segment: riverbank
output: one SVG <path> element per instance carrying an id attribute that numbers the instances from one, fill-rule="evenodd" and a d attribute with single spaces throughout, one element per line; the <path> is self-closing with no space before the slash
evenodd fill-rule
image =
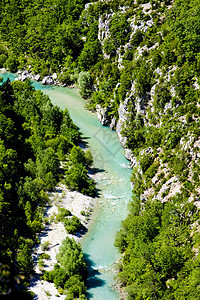
<path id="1" fill-rule="evenodd" d="M 55 287 L 53 283 L 48 282 L 41 279 L 43 272 L 52 270 L 57 261 L 56 257 L 62 242 L 65 238 L 67 236 L 74 239 L 75 241 L 80 243 L 81 240 L 87 230 L 93 209 L 96 203 L 96 199 L 79 193 L 75 191 L 69 191 L 63 184 L 59 184 L 56 188 L 54 192 L 49 193 L 49 202 L 46 208 L 45 217 L 45 228 L 38 236 L 40 243 L 33 250 L 33 256 L 35 267 L 35 274 L 30 282 L 29 291 L 34 292 L 34 299 L 42 300 L 45 299 L 55 299 L 55 297 L 59 297 L 59 299 L 64 299 L 67 295 L 61 295 Z M 56 216 L 58 213 L 59 208 L 63 208 L 68 209 L 71 213 L 79 218 L 82 224 L 82 229 L 74 235 L 71 234 L 67 234 L 63 223 L 56 220 Z M 44 253 L 48 259 L 43 259 L 41 264 L 40 256 Z"/>

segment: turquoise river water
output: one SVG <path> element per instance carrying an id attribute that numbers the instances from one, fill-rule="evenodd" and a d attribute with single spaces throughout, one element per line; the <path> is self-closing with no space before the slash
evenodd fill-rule
<path id="1" fill-rule="evenodd" d="M 130 183 L 130 178 L 131 172 L 129 163 L 124 156 L 124 150 L 118 141 L 116 133 L 107 127 L 103 127 L 99 122 L 95 114 L 85 109 L 85 101 L 78 94 L 76 90 L 62 87 L 42 86 L 41 83 L 32 82 L 36 89 L 40 89 L 49 96 L 53 104 L 59 106 L 62 110 L 67 107 L 74 122 L 79 127 L 83 140 L 87 143 L 90 148 L 94 158 L 94 166 L 97 170 L 96 182 L 99 193 L 98 203 L 92 218 L 91 224 L 87 233 L 82 241 L 82 247 L 89 267 L 88 290 L 87 298 L 98 300 L 113 300 L 120 299 L 117 291 L 113 289 L 114 278 L 114 266 L 115 262 L 119 257 L 117 250 L 114 246 L 115 234 L 119 230 L 121 221 L 127 216 L 127 202 L 131 199 L 132 193 Z M 5 80 L 9 77 L 11 81 L 17 77 L 13 74 L 9 73 L 0 74 Z"/>

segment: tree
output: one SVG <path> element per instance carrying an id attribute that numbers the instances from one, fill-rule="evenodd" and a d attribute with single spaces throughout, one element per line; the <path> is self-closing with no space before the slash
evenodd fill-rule
<path id="1" fill-rule="evenodd" d="M 87 149 L 85 152 L 85 160 L 86 166 L 90 167 L 91 165 L 92 167 L 93 161 L 93 157 L 91 152 L 90 149 Z"/>
<path id="2" fill-rule="evenodd" d="M 73 165 L 77 164 L 81 164 L 85 165 L 85 154 L 83 150 L 78 146 L 76 146 L 74 145 L 71 150 L 69 156 L 68 154 L 69 163 Z"/>
<path id="3" fill-rule="evenodd" d="M 91 86 L 92 88 L 91 83 L 92 85 L 91 81 L 91 77 L 89 72 L 83 71 L 79 73 L 78 82 L 78 84 L 80 88 L 81 97 L 82 95 L 85 99 L 86 98 L 90 95 L 91 91 Z"/>
<path id="4" fill-rule="evenodd" d="M 80 192 L 89 196 L 94 196 L 95 192 L 95 188 L 94 181 L 89 179 L 88 177 L 86 167 L 81 164 L 74 164 L 76 165 L 72 165 L 66 172 L 66 182 L 68 186 L 71 190 L 76 190 Z"/>
<path id="5" fill-rule="evenodd" d="M 69 239 L 71 238 L 67 237 L 63 240 L 62 244 L 59 249 L 59 253 L 57 255 L 57 259 L 60 264 L 65 270 L 68 276 L 69 277 L 70 277 L 76 274 L 81 276 L 82 280 L 86 278 L 87 270 L 87 268 L 83 258 L 83 255 L 80 244 L 76 243 L 74 239 Z"/>
<path id="6" fill-rule="evenodd" d="M 78 217 L 74 216 L 70 217 L 72 218 L 65 218 L 64 221 L 65 228 L 67 232 L 71 234 L 75 234 L 77 232 L 81 229 L 82 225 Z"/>
<path id="7" fill-rule="evenodd" d="M 20 274 L 21 273 L 25 275 L 26 276 L 30 276 L 33 271 L 33 265 L 31 249 L 30 245 L 27 244 L 29 243 L 23 243 L 20 247 L 17 256 L 17 261 Z"/>

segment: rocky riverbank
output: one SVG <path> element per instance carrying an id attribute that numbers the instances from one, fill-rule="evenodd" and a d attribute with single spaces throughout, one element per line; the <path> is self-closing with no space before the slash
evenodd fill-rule
<path id="1" fill-rule="evenodd" d="M 69 191 L 64 185 L 60 184 L 55 191 L 49 194 L 49 204 L 46 209 L 45 220 L 45 228 L 38 237 L 40 244 L 34 248 L 33 253 L 33 257 L 35 265 L 35 276 L 31 279 L 30 283 L 29 290 L 34 293 L 34 299 L 40 299 L 38 300 L 49 299 L 54 299 L 58 297 L 63 300 L 67 295 L 60 295 L 58 291 L 55 287 L 53 283 L 48 282 L 41 279 L 41 276 L 45 270 L 48 271 L 52 270 L 57 261 L 56 256 L 59 250 L 59 248 L 64 238 L 67 236 L 76 240 L 76 242 L 80 242 L 84 234 L 87 230 L 89 224 L 90 216 L 96 202 L 95 199 L 81 194 L 75 191 Z M 79 218 L 82 224 L 82 229 L 75 235 L 67 234 L 63 223 L 56 220 L 56 216 L 60 207 L 68 209 L 71 213 Z M 46 257 L 50 257 L 47 259 L 43 259 L 42 264 L 40 258 L 43 253 L 45 253 Z"/>
<path id="2" fill-rule="evenodd" d="M 43 85 L 61 85 L 61 83 L 58 79 L 58 77 L 57 73 L 49 74 L 48 76 L 44 76 L 42 79 L 40 74 L 35 74 L 31 71 L 31 67 L 27 70 L 28 69 L 22 70 L 18 70 L 17 72 L 18 78 L 15 80 L 25 81 L 27 79 L 38 81 L 41 81 Z"/>

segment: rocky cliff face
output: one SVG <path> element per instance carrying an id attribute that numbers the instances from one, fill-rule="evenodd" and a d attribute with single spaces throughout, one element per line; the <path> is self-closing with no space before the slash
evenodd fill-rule
<path id="1" fill-rule="evenodd" d="M 99 16 L 98 23 L 98 38 L 101 44 L 105 63 L 110 62 L 110 67 L 116 65 L 121 77 L 112 88 L 113 94 L 107 99 L 105 104 L 96 105 L 96 110 L 98 118 L 102 125 L 109 126 L 115 130 L 120 142 L 125 149 L 125 157 L 130 160 L 135 172 L 139 174 L 143 177 L 143 183 L 146 187 L 144 192 L 141 197 L 144 200 L 150 197 L 159 199 L 165 201 L 181 192 L 184 187 L 183 182 L 186 178 L 194 184 L 192 179 L 195 172 L 192 168 L 192 164 L 197 162 L 194 157 L 198 156 L 200 151 L 196 150 L 189 154 L 187 149 L 182 146 L 191 142 L 185 137 L 180 138 L 180 134 L 187 126 L 190 113 L 180 113 L 181 107 L 185 105 L 182 93 L 179 88 L 181 85 L 181 72 L 178 64 L 171 62 L 167 68 L 159 64 L 163 53 L 159 50 L 160 42 L 163 38 L 163 33 L 158 32 L 159 38 L 154 40 L 145 39 L 155 28 L 155 22 L 162 23 L 164 19 L 163 10 L 151 3 L 141 4 L 136 7 L 135 2 L 135 14 L 129 15 L 129 7 L 119 7 L 117 11 L 110 9 Z M 106 40 L 117 41 L 113 40 L 113 21 L 116 16 L 122 21 L 124 15 L 127 20 L 128 24 L 128 38 L 109 53 L 105 48 Z M 176 175 L 175 167 L 172 168 L 172 163 L 168 161 L 164 164 L 162 156 L 168 155 L 167 149 L 171 149 L 172 156 L 179 156 L 181 161 L 184 156 L 190 155 L 192 163 L 185 160 L 185 165 L 188 165 L 190 170 L 188 175 L 181 181 L 179 176 Z M 141 162 L 145 159 L 146 152 L 152 144 L 154 149 L 151 163 L 148 167 L 152 164 L 151 177 L 152 184 L 147 185 L 146 166 L 142 166 Z M 95 90 L 101 92 L 101 85 L 99 85 L 104 75 L 104 68 L 96 81 L 99 84 L 95 86 Z M 198 78 L 192 78 L 194 91 L 191 92 L 199 91 Z M 123 134 L 125 127 L 131 135 L 131 139 Z M 159 146 L 162 136 L 165 136 L 165 141 L 159 149 Z M 167 1 L 165 10 L 170 9 L 171 1 Z M 177 152 L 173 149 L 180 143 L 180 151 Z M 131 113 L 129 110 L 130 103 L 134 109 Z M 190 120 L 199 119 L 193 115 Z M 136 132 L 137 139 L 135 141 L 134 132 Z M 140 118 L 142 125 L 137 123 Z M 156 171 L 152 172 L 154 164 Z M 195 137 L 193 143 L 198 142 Z M 157 20 L 155 21 L 155 14 L 157 14 Z M 113 113 L 113 107 L 115 107 L 115 113 Z M 123 96 L 118 97 L 120 92 Z M 104 80 L 109 81 L 109 77 Z M 146 139 L 149 143 L 145 144 Z M 127 144 L 131 145 L 128 149 Z M 164 3 L 160 6 L 164 7 Z M 136 70 L 140 68 L 140 72 Z"/>
<path id="2" fill-rule="evenodd" d="M 128 108 L 129 98 L 125 99 L 124 103 L 120 103 L 120 105 L 118 111 L 119 118 L 116 127 L 116 132 L 120 142 L 125 149 L 127 139 L 126 137 L 122 135 L 123 126 L 125 125 L 129 118 L 128 113 Z"/>

